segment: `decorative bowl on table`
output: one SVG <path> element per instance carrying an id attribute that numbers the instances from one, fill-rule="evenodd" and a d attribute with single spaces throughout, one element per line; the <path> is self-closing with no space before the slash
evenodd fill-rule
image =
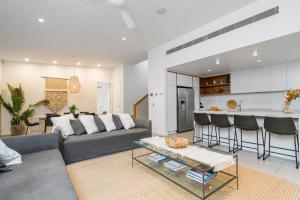
<path id="1" fill-rule="evenodd" d="M 177 149 L 184 148 L 188 147 L 188 143 L 189 145 L 188 139 L 184 138 L 167 137 L 166 137 L 165 140 L 166 143 L 169 147 Z"/>
<path id="2" fill-rule="evenodd" d="M 232 110 L 236 109 L 237 107 L 237 102 L 234 100 L 228 100 L 227 103 L 227 107 Z"/>

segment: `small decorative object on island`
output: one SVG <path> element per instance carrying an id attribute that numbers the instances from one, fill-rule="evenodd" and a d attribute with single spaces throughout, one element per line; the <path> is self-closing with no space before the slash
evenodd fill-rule
<path id="1" fill-rule="evenodd" d="M 222 111 L 222 109 L 218 106 L 212 106 L 207 110 L 210 111 L 214 111 L 219 112 L 217 111 Z"/>
<path id="2" fill-rule="evenodd" d="M 166 143 L 169 147 L 177 149 L 182 148 L 186 148 L 188 145 L 189 144 L 188 139 L 184 138 L 178 138 L 170 137 L 166 137 L 165 140 Z"/>
<path id="3" fill-rule="evenodd" d="M 76 110 L 78 110 L 77 106 L 75 104 L 71 104 L 73 105 L 69 106 L 69 109 L 71 113 L 75 114 Z"/>
<path id="4" fill-rule="evenodd" d="M 15 88 L 12 86 L 8 84 L 8 89 L 10 94 L 11 102 L 6 102 L 3 98 L 1 94 L 0 97 L 0 104 L 8 111 L 11 116 L 11 134 L 14 135 L 24 135 L 26 132 L 25 122 L 28 121 L 28 118 L 32 117 L 35 111 L 33 108 L 36 107 L 49 104 L 49 100 L 43 100 L 36 103 L 32 105 L 29 105 L 29 108 L 22 112 L 22 109 L 24 105 L 25 101 L 24 92 L 20 84 L 19 88 Z"/>
<path id="5" fill-rule="evenodd" d="M 292 104 L 291 106 L 292 101 L 297 99 L 300 95 L 300 89 L 295 89 L 293 90 L 289 90 L 284 97 L 284 105 L 283 112 L 286 113 L 293 113 Z"/>

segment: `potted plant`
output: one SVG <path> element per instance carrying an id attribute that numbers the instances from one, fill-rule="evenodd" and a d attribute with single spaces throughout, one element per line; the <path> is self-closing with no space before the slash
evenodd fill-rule
<path id="1" fill-rule="evenodd" d="M 76 110 L 78 110 L 77 106 L 75 104 L 71 104 L 73 105 L 69 106 L 69 109 L 71 113 L 75 114 Z"/>
<path id="2" fill-rule="evenodd" d="M 4 100 L 2 95 L 0 95 L 0 104 L 8 111 L 11 116 L 11 134 L 14 135 L 24 135 L 26 131 L 25 121 L 28 121 L 28 117 L 29 118 L 33 116 L 35 111 L 34 108 L 40 106 L 49 104 L 49 100 L 43 100 L 36 103 L 32 105 L 29 105 L 29 107 L 23 111 L 23 107 L 25 102 L 24 92 L 20 84 L 19 87 L 14 87 L 9 84 L 7 84 L 9 93 L 10 94 L 11 102 L 8 102 Z"/>

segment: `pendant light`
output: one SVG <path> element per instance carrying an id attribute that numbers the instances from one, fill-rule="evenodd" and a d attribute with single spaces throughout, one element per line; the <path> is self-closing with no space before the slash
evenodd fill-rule
<path id="1" fill-rule="evenodd" d="M 79 93 L 79 92 L 81 88 L 81 87 L 78 76 L 75 75 L 75 63 L 74 61 L 73 76 L 72 75 L 69 81 L 69 91 L 72 93 Z"/>

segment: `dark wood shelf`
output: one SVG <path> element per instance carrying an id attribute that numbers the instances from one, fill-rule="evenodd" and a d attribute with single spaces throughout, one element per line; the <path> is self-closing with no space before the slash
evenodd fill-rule
<path id="1" fill-rule="evenodd" d="M 212 76 L 210 77 L 200 78 L 200 92 L 201 96 L 207 96 L 222 95 L 229 94 L 230 92 L 230 74 L 224 74 L 222 75 Z"/>
<path id="2" fill-rule="evenodd" d="M 205 85 L 199 87 L 204 88 L 214 87 L 227 86 L 231 84 L 229 83 L 224 83 L 226 84 L 222 84 L 210 85 Z"/>

